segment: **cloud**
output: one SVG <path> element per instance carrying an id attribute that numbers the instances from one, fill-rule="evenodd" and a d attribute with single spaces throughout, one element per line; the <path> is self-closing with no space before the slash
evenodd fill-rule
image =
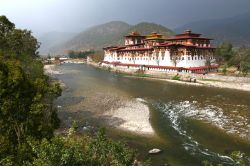
<path id="1" fill-rule="evenodd" d="M 18 26 L 17 27 L 30 29 L 36 33 L 42 33 L 50 31 L 80 31 L 88 27 L 110 21 L 117 20 L 125 21 L 129 23 L 134 24 L 143 21 L 153 22 L 165 25 L 171 28 L 185 24 L 189 22 L 200 20 L 209 19 L 229 17 L 235 15 L 249 11 L 250 1 L 248 0 L 190 0 L 0 0 L 0 15 L 5 15 Z"/>

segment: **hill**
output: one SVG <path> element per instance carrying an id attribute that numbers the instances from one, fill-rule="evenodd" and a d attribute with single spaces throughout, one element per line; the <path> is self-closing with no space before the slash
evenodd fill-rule
<path id="1" fill-rule="evenodd" d="M 236 46 L 241 46 L 243 45 L 250 46 L 250 30 L 249 32 L 250 26 L 250 12 L 244 14 L 229 18 L 213 20 L 206 20 L 195 22 L 190 23 L 175 29 L 175 32 L 180 33 L 178 32 L 182 32 L 187 29 L 191 29 L 195 32 L 201 33 L 207 36 L 215 39 L 215 44 L 219 44 L 225 41 L 227 41 L 231 42 Z"/>
<path id="2" fill-rule="evenodd" d="M 76 51 L 93 49 L 96 50 L 100 50 L 104 47 L 114 45 L 122 45 L 124 42 L 124 38 L 123 40 L 124 35 L 128 34 L 129 32 L 136 31 L 144 35 L 148 34 L 154 31 L 157 32 L 164 34 L 162 35 L 170 36 L 174 34 L 172 31 L 163 26 L 152 23 L 143 22 L 136 25 L 130 25 L 124 22 L 118 21 L 115 21 L 96 26 L 88 29 L 80 33 L 70 40 L 58 46 L 51 49 L 51 52 L 56 53 L 64 53 L 68 50 L 74 50 Z"/>
<path id="3" fill-rule="evenodd" d="M 74 33 L 64 32 L 49 32 L 43 35 L 38 37 L 38 41 L 42 44 L 41 45 L 38 51 L 39 51 L 41 55 L 46 55 L 50 53 L 50 49 L 65 42 L 77 34 Z"/>

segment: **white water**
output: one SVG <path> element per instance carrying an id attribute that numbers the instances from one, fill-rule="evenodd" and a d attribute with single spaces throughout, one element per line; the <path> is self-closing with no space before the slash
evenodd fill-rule
<path id="1" fill-rule="evenodd" d="M 250 135 L 250 123 L 248 118 L 247 115 L 240 115 L 238 111 L 234 111 L 226 114 L 224 113 L 222 108 L 212 105 L 208 105 L 204 107 L 201 107 L 197 101 L 183 101 L 178 103 L 173 103 L 167 104 L 167 108 L 169 104 L 170 105 L 175 108 L 173 112 L 178 113 L 179 116 L 187 117 L 185 118 L 191 118 L 204 121 L 211 124 L 216 126 L 225 131 L 228 133 L 236 134 L 237 135 L 244 138 L 249 139 Z M 244 107 L 240 105 L 239 105 L 238 107 Z"/>
<path id="2" fill-rule="evenodd" d="M 218 124 L 218 126 L 223 126 L 226 121 L 227 123 L 227 120 L 222 120 L 221 122 L 220 118 L 223 119 L 223 115 L 222 111 L 216 112 L 221 109 L 215 109 L 215 107 L 211 106 L 207 106 L 207 107 L 203 109 L 198 109 L 195 105 L 197 102 L 182 101 L 184 102 L 176 103 L 160 104 L 156 106 L 162 111 L 163 111 L 166 116 L 170 121 L 171 125 L 174 129 L 182 138 L 184 143 L 182 144 L 184 149 L 190 153 L 190 154 L 195 156 L 199 155 L 201 158 L 203 157 L 207 159 L 215 159 L 227 165 L 235 165 L 234 161 L 228 156 L 225 156 L 211 151 L 200 144 L 189 135 L 185 129 L 184 125 L 183 127 L 183 122 L 184 122 L 186 118 L 196 118 L 204 120 L 206 120 L 213 123 Z"/>

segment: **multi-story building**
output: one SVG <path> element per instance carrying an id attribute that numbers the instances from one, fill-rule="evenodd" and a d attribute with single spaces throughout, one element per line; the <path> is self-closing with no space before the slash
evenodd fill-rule
<path id="1" fill-rule="evenodd" d="M 189 29 L 182 34 L 178 34 L 173 37 L 169 38 L 164 38 L 163 35 L 153 32 L 149 35 L 143 36 L 136 32 L 133 32 L 125 36 L 125 46 L 120 46 L 108 47 L 104 48 L 104 58 L 103 65 L 122 66 L 147 70 L 172 71 L 186 72 L 199 73 L 212 71 L 216 71 L 217 67 L 214 55 L 215 49 L 216 48 L 212 47 L 210 42 L 212 39 L 201 37 L 201 34 L 192 33 Z"/>

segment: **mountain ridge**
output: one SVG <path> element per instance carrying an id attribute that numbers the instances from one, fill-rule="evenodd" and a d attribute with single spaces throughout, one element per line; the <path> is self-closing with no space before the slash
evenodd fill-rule
<path id="1" fill-rule="evenodd" d="M 129 33 L 133 31 L 137 31 L 138 32 L 142 35 L 146 35 L 154 31 L 162 34 L 168 37 L 174 35 L 173 31 L 167 28 L 162 25 L 153 23 L 146 22 L 142 22 L 135 25 L 131 25 L 125 22 L 119 21 L 112 21 L 107 23 L 91 27 L 81 32 L 74 37 L 67 41 L 61 44 L 51 48 L 50 51 L 51 52 L 55 54 L 66 54 L 67 51 L 72 50 L 76 51 L 87 50 L 100 50 L 104 47 L 114 45 L 123 45 L 124 41 L 123 37 Z"/>
<path id="2" fill-rule="evenodd" d="M 214 39 L 215 39 L 214 43 L 217 45 L 222 43 L 223 42 L 229 42 L 233 43 L 234 46 L 238 46 L 238 47 L 243 45 L 250 46 L 250 30 L 249 32 L 250 26 L 250 12 L 247 12 L 247 13 L 228 18 L 218 19 L 203 20 L 189 23 L 182 26 L 174 29 L 174 31 L 178 33 L 183 31 L 184 30 L 188 29 L 192 29 L 193 31 L 201 33 Z"/>

